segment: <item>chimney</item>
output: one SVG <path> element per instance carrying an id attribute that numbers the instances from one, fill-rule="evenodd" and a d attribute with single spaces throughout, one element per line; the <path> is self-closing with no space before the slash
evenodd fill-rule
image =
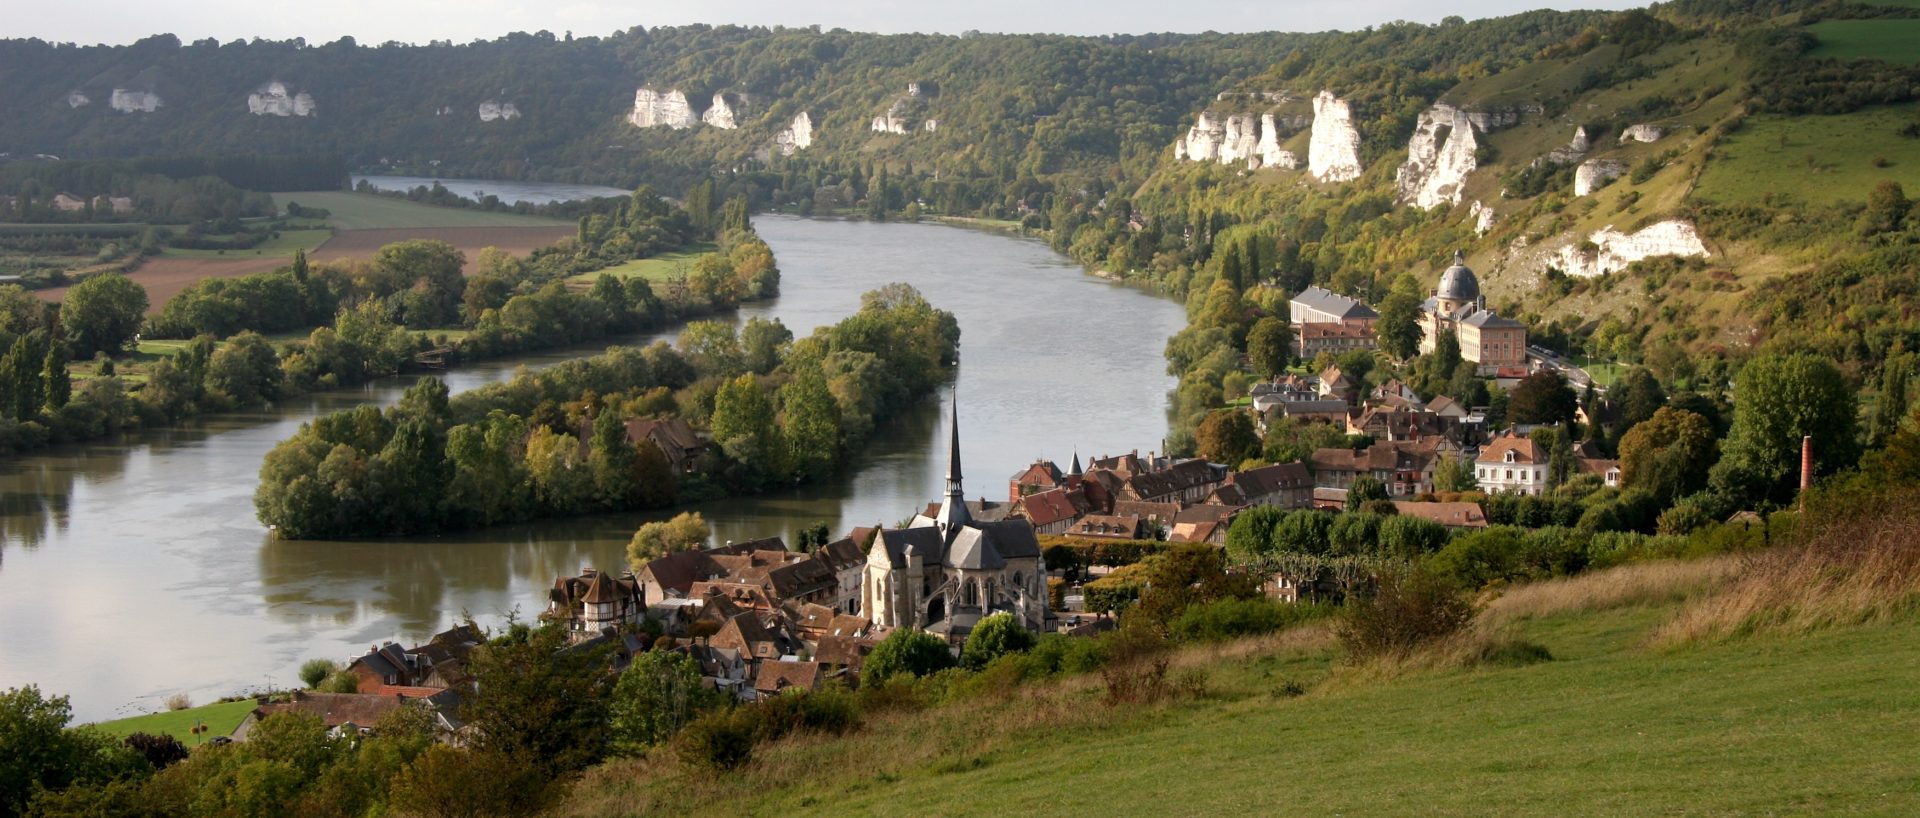
<path id="1" fill-rule="evenodd" d="M 1811 435 L 1803 436 L 1801 452 L 1801 465 L 1799 491 L 1803 496 L 1811 487 L 1812 483 L 1814 466 L 1812 440 Z"/>

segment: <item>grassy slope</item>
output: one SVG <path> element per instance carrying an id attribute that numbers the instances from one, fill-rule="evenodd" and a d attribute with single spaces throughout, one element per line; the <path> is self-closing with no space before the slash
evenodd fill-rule
<path id="1" fill-rule="evenodd" d="M 589 284 L 601 277 L 610 275 L 623 279 L 634 277 L 641 277 L 656 283 L 685 277 L 686 270 L 700 257 L 715 252 L 717 245 L 710 243 L 699 243 L 644 259 L 635 260 L 603 269 L 570 277 L 569 281 Z"/>
<path id="2" fill-rule="evenodd" d="M 1716 149 L 1716 158 L 1702 174 L 1697 194 L 1704 199 L 1728 202 L 1750 202 L 1772 192 L 1787 192 L 1813 204 L 1865 200 L 1867 194 L 1879 181 L 1894 180 L 1909 190 L 1920 189 L 1920 139 L 1901 138 L 1896 131 L 1914 118 L 1913 106 L 1891 106 L 1832 116 L 1783 117 L 1762 115 L 1749 118 L 1742 129 L 1724 139 Z M 1875 159 L 1887 159 L 1887 167 L 1875 167 Z"/>
<path id="3" fill-rule="evenodd" d="M 1899 624 L 1662 652 L 1642 648 L 1647 630 L 1671 616 L 1670 605 L 1558 616 L 1522 623 L 1523 636 L 1551 648 L 1557 660 L 1533 666 L 1425 673 L 1378 683 L 1340 679 L 1295 700 L 1257 692 L 1290 678 L 1310 680 L 1314 669 L 1275 657 L 1217 665 L 1211 675 L 1217 697 L 1127 716 L 1116 713 L 1085 729 L 991 734 L 945 749 L 939 762 L 871 777 L 853 769 L 726 807 L 728 814 L 876 813 L 911 804 L 916 812 L 941 815 L 1064 814 L 1130 815 L 1264 813 L 1430 814 L 1867 813 L 1910 814 L 1920 810 L 1920 777 L 1908 762 L 1920 749 L 1913 725 L 1920 710 L 1910 692 L 1920 680 L 1920 625 Z"/>
<path id="4" fill-rule="evenodd" d="M 1869 20 L 1826 20 L 1808 27 L 1821 43 L 1811 52 L 1811 56 L 1845 59 L 1877 59 L 1908 64 L 1920 62 L 1920 19 L 1873 19 Z"/>
<path id="5" fill-rule="evenodd" d="M 218 703 L 182 710 L 150 714 L 100 723 L 94 726 L 110 735 L 123 736 L 138 732 L 173 736 L 192 747 L 196 739 L 189 731 L 191 727 L 203 721 L 210 729 L 199 740 L 217 736 L 228 736 L 257 704 L 252 699 L 235 702 Z"/>
<path id="6" fill-rule="evenodd" d="M 342 230 L 389 228 L 527 227 L 566 225 L 566 221 L 503 213 L 431 206 L 393 198 L 339 191 L 274 193 L 275 205 L 284 208 L 288 202 L 330 210 L 332 223 Z"/>

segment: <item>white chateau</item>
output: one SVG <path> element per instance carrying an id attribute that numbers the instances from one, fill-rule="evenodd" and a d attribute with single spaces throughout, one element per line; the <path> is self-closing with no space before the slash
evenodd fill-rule
<path id="1" fill-rule="evenodd" d="M 935 516 L 916 515 L 907 529 L 881 530 L 868 555 L 861 612 L 878 627 L 922 629 L 959 644 L 984 616 L 1009 611 L 1027 630 L 1041 632 L 1047 613 L 1046 571 L 1033 525 L 1028 520 L 975 521 L 963 492 L 956 403 L 953 413 L 946 495 Z"/>

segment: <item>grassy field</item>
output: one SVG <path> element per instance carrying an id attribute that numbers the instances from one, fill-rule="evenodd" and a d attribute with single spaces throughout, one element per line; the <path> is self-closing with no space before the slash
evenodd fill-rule
<path id="1" fill-rule="evenodd" d="M 170 248 L 165 249 L 160 256 L 165 258 L 191 258 L 292 257 L 296 251 L 304 251 L 310 254 L 333 236 L 331 231 L 322 229 L 282 230 L 277 238 L 272 238 L 253 248 L 226 251 Z"/>
<path id="2" fill-rule="evenodd" d="M 718 247 L 711 243 L 699 243 L 652 257 L 628 262 L 608 268 L 571 277 L 569 281 L 589 284 L 601 277 L 610 275 L 623 279 L 635 277 L 641 277 L 653 282 L 661 282 L 684 277 L 686 270 L 700 257 L 716 251 Z"/>
<path id="3" fill-rule="evenodd" d="M 275 205 L 283 208 L 291 201 L 306 207 L 326 208 L 331 214 L 330 222 L 342 230 L 395 228 L 524 227 L 544 227 L 570 224 L 566 221 L 486 211 L 431 206 L 398 199 L 340 191 L 274 193 Z"/>
<path id="4" fill-rule="evenodd" d="M 1488 605 L 1482 627 L 1547 649 L 1550 661 L 1399 666 L 1347 664 L 1324 622 L 1228 645 L 1191 648 L 1177 657 L 1173 677 L 1202 680 L 1169 705 L 1107 708 L 1097 676 L 1010 688 L 925 711 L 874 714 L 865 728 L 845 736 L 795 739 L 766 748 L 746 770 L 719 778 L 660 760 L 615 762 L 591 773 L 558 815 L 630 814 L 670 805 L 692 814 L 880 814 L 909 804 L 916 813 L 947 816 L 1027 814 L 1129 816 L 1301 813 L 1365 815 L 1915 814 L 1920 811 L 1920 736 L 1912 728 L 1920 713 L 1920 623 L 1910 610 L 1886 623 L 1656 647 L 1653 636 L 1694 600 L 1737 584 L 1744 560 L 1731 557 L 1690 563 L 1655 563 L 1516 589 Z"/>
<path id="5" fill-rule="evenodd" d="M 1873 19 L 1869 20 L 1826 20 L 1807 27 L 1821 43 L 1808 54 L 1814 57 L 1849 59 L 1874 59 L 1906 64 L 1920 63 L 1920 19 Z"/>
<path id="6" fill-rule="evenodd" d="M 209 730 L 198 739 L 202 742 L 211 737 L 229 735 L 257 705 L 252 699 L 242 701 L 219 703 L 181 710 L 156 713 L 101 723 L 93 726 L 111 735 L 124 736 L 139 732 L 160 735 L 171 735 L 191 747 L 197 742 L 189 731 L 194 725 L 204 722 Z"/>
<path id="7" fill-rule="evenodd" d="M 1715 149 L 1715 157 L 1702 174 L 1696 194 L 1699 198 L 1724 202 L 1751 202 L 1771 193 L 1787 193 L 1814 204 L 1848 201 L 1864 202 L 1872 187 L 1885 179 L 1899 182 L 1909 191 L 1920 190 L 1920 140 L 1899 136 L 1898 129 L 1915 120 L 1913 106 L 1892 106 L 1839 115 L 1794 117 L 1758 116 L 1747 118 L 1744 128 L 1723 140 Z M 1877 160 L 1884 160 L 1885 167 L 1876 166 Z"/>

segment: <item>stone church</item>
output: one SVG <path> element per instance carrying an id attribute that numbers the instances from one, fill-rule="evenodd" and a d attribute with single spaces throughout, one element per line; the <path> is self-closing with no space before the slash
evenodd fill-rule
<path id="1" fill-rule="evenodd" d="M 974 519 L 964 498 L 956 407 L 953 412 L 946 494 L 933 517 L 918 513 L 907 528 L 880 531 L 867 557 L 862 613 L 878 627 L 922 629 L 958 645 L 984 616 L 1004 611 L 1012 614 L 1027 630 L 1041 631 L 1048 612 L 1045 568 L 1034 527 L 1025 519 L 986 521 Z"/>
<path id="2" fill-rule="evenodd" d="M 1464 254 L 1456 250 L 1455 263 L 1445 270 L 1432 296 L 1423 303 L 1420 319 L 1423 332 L 1420 350 L 1423 354 L 1432 352 L 1441 333 L 1452 333 L 1458 339 L 1461 359 L 1475 362 L 1481 375 L 1494 375 L 1502 370 L 1523 369 L 1527 366 L 1526 325 L 1488 310 L 1474 273 L 1465 263 Z"/>

